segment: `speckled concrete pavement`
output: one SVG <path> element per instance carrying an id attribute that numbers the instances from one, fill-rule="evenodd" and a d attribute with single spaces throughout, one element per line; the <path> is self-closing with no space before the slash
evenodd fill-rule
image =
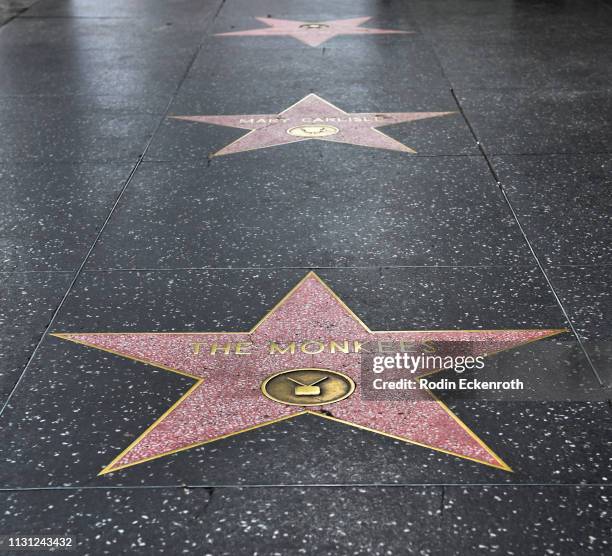
<path id="1" fill-rule="evenodd" d="M 611 226 L 612 6 L 607 0 L 535 2 L 504 0 L 46 0 L 17 2 L 0 0 L 0 451 L 0 485 L 3 502 L 0 535 L 75 535 L 77 554 L 346 555 L 609 554 L 612 445 Z M 370 399 L 361 363 L 370 342 L 442 346 L 441 354 L 492 355 L 472 377 L 481 380 L 522 380 L 524 392 L 459 391 Z M 265 383 L 295 368 L 327 373 L 317 391 L 321 404 L 287 405 Z M 335 376 L 348 389 L 331 400 L 324 397 Z"/>

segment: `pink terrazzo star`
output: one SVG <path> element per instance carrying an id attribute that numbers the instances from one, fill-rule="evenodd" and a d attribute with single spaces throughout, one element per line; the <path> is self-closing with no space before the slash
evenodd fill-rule
<path id="1" fill-rule="evenodd" d="M 234 333 L 65 333 L 55 336 L 191 377 L 196 382 L 170 409 L 109 464 L 100 474 L 107 473 L 306 413 L 352 425 L 408 442 L 505 470 L 510 468 L 453 414 L 445 405 L 426 390 L 416 390 L 410 399 L 372 401 L 364 398 L 361 382 L 361 353 L 324 350 L 318 353 L 311 343 L 309 349 L 286 349 L 293 341 L 298 346 L 307 341 L 328 345 L 340 339 L 349 339 L 351 344 L 384 341 L 420 344 L 424 342 L 456 343 L 466 355 L 490 354 L 559 333 L 562 330 L 404 331 L 371 331 L 314 273 L 310 273 L 250 331 Z M 261 387 L 263 380 L 277 372 L 300 368 L 321 368 L 343 373 L 355 382 L 356 390 L 350 397 L 338 402 L 306 409 L 273 401 L 262 394 Z M 271 341 L 286 350 L 272 350 Z"/>
<path id="2" fill-rule="evenodd" d="M 290 36 L 310 46 L 315 47 L 334 37 L 341 35 L 363 35 L 386 34 L 411 34 L 411 31 L 365 28 L 360 26 L 373 18 L 367 17 L 316 22 L 288 20 L 263 17 L 255 17 L 258 21 L 267 25 L 269 27 L 216 34 L 216 36 Z"/>
<path id="3" fill-rule="evenodd" d="M 454 114 L 456 112 L 409 112 L 387 113 L 347 113 L 315 94 L 310 94 L 279 114 L 237 115 L 215 115 L 172 116 L 176 119 L 250 130 L 249 132 L 213 155 L 218 156 L 308 140 L 321 140 L 410 153 L 415 151 L 376 129 L 383 126 Z"/>

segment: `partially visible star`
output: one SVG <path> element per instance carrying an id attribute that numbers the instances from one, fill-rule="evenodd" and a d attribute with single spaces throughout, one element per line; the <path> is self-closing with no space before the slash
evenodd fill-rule
<path id="1" fill-rule="evenodd" d="M 384 34 L 412 34 L 412 31 L 366 28 L 360 26 L 373 18 L 363 17 L 348 19 L 321 21 L 301 21 L 259 17 L 255 17 L 259 21 L 269 27 L 222 33 L 215 36 L 290 36 L 310 46 L 316 47 L 328 40 L 339 35 L 361 35 Z"/>
<path id="2" fill-rule="evenodd" d="M 171 116 L 176 119 L 251 130 L 213 155 L 218 156 L 314 139 L 403 152 L 414 154 L 416 151 L 379 131 L 378 127 L 454 114 L 456 112 L 413 112 L 347 113 L 315 94 L 310 94 L 278 114 Z"/>

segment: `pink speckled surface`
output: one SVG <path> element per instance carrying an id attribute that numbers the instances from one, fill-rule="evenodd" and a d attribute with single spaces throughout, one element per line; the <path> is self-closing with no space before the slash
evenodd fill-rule
<path id="1" fill-rule="evenodd" d="M 369 21 L 372 17 L 364 17 L 316 22 L 322 25 L 321 28 L 310 28 L 306 27 L 311 22 L 271 18 L 267 17 L 255 17 L 259 22 L 264 23 L 268 27 L 217 34 L 216 36 L 290 36 L 310 46 L 315 47 L 336 36 L 341 35 L 402 34 L 412 33 L 411 31 L 393 30 L 359 27 Z"/>
<path id="2" fill-rule="evenodd" d="M 338 108 L 315 94 L 309 94 L 292 106 L 277 114 L 172 116 L 176 119 L 251 130 L 251 131 L 214 154 L 218 156 L 309 140 L 322 140 L 411 153 L 416 151 L 375 129 L 383 126 L 454 114 L 454 112 L 410 112 L 388 113 L 348 113 Z M 305 124 L 315 124 L 330 125 L 338 129 L 337 134 L 321 137 L 297 137 L 288 133 L 289 129 Z"/>
<path id="3" fill-rule="evenodd" d="M 342 339 L 358 340 L 363 342 L 385 340 L 421 343 L 427 340 L 464 346 L 469 342 L 470 354 L 477 355 L 508 348 L 551 335 L 551 330 L 404 332 L 371 332 L 312 272 L 271 312 L 249 333 L 85 333 L 63 334 L 63 338 L 181 372 L 202 380 L 198 386 L 110 466 L 110 470 L 157 457 L 270 421 L 300 413 L 302 408 L 273 402 L 261 394 L 260 385 L 270 374 L 289 369 L 314 367 L 340 371 L 350 376 L 357 385 L 355 393 L 343 401 L 313 409 L 327 410 L 336 418 L 487 464 L 503 467 L 503 463 L 468 431 L 440 404 L 423 391 L 414 391 L 413 399 L 396 401 L 369 401 L 360 396 L 361 356 L 355 353 L 331 353 L 307 354 L 296 350 L 295 354 L 269 354 L 269 342 L 287 343 L 314 340 L 325 342 Z M 249 355 L 210 353 L 212 343 L 222 344 L 245 342 L 252 344 Z M 199 354 L 194 353 L 193 343 L 201 343 Z"/>

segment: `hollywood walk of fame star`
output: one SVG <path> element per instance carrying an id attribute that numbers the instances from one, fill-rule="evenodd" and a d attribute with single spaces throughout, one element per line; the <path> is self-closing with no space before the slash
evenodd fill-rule
<path id="1" fill-rule="evenodd" d="M 413 398 L 400 400 L 366 400 L 361 391 L 361 353 L 317 348 L 342 338 L 357 342 L 472 342 L 471 355 L 491 354 L 559 333 L 563 330 L 408 331 L 371 331 L 333 292 L 317 275 L 311 272 L 305 277 L 249 332 L 173 333 L 62 333 L 55 336 L 142 362 L 193 378 L 195 382 L 180 399 L 103 470 L 104 474 L 306 413 L 346 424 L 505 470 L 510 468 L 443 404 L 427 390 L 416 390 Z M 352 395 L 330 404 L 306 408 L 275 401 L 263 393 L 264 384 L 278 374 L 291 369 L 326 369 L 333 373 L 341 373 L 357 386 Z M 295 381 L 310 389 L 322 381 L 315 376 Z M 291 342 L 304 342 L 307 338 L 311 342 L 300 349 L 289 349 Z"/>
<path id="2" fill-rule="evenodd" d="M 372 18 L 366 17 L 315 22 L 288 20 L 262 17 L 254 18 L 268 26 L 264 28 L 244 30 L 217 34 L 216 36 L 290 36 L 312 47 L 316 47 L 334 37 L 341 35 L 363 35 L 386 34 L 411 34 L 411 31 L 379 29 L 360 27 Z"/>
<path id="3" fill-rule="evenodd" d="M 386 113 L 347 113 L 315 94 L 310 94 L 279 114 L 237 115 L 212 115 L 170 116 L 176 119 L 250 130 L 249 132 L 217 152 L 213 156 L 218 156 L 308 140 L 321 140 L 410 153 L 415 151 L 376 129 L 383 126 L 454 114 L 457 112 L 408 112 Z"/>

